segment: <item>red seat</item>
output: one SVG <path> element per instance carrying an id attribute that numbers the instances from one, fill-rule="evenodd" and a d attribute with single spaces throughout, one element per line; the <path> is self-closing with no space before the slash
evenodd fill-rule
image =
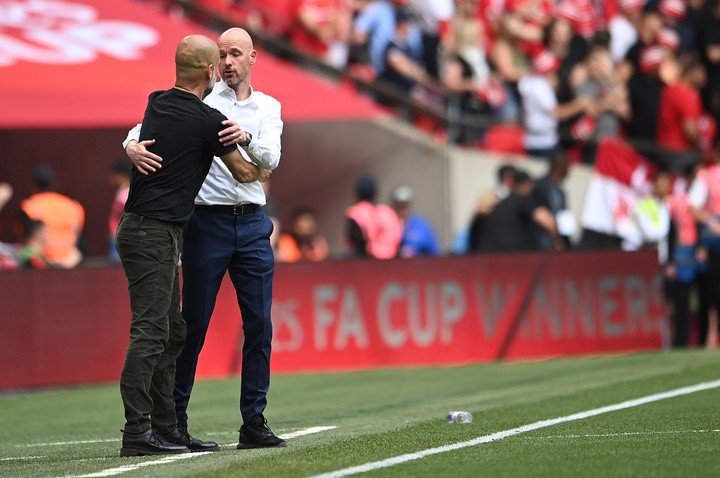
<path id="1" fill-rule="evenodd" d="M 486 132 L 482 146 L 483 149 L 494 152 L 517 154 L 525 154 L 525 149 L 523 145 L 524 129 L 518 125 L 510 124 L 501 124 L 490 127 Z"/>

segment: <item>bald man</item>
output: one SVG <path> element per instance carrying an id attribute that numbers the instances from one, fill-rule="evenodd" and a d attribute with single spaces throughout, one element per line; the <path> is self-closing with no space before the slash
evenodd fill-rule
<path id="1" fill-rule="evenodd" d="M 220 157 L 235 181 L 246 183 L 256 181 L 261 175 L 260 168 L 244 160 L 237 147 L 223 145 L 218 136 L 227 118 L 201 101 L 213 89 L 221 57 L 215 42 L 205 36 L 191 35 L 180 41 L 175 54 L 176 82 L 172 89 L 152 93 L 149 98 L 139 137 L 156 141 L 145 142 L 151 152 L 164 158 L 163 168 L 151 175 L 143 175 L 137 168 L 133 168 L 128 200 L 116 236 L 118 252 L 128 281 L 132 316 L 129 341 L 120 383 L 126 421 L 123 433 L 121 456 L 138 456 L 218 449 L 217 444 L 193 439 L 179 428 L 174 408 L 173 393 L 176 360 L 185 342 L 186 327 L 180 311 L 178 277 L 178 241 L 181 229 L 193 212 L 194 200 L 211 166 L 214 156 Z"/>
<path id="2" fill-rule="evenodd" d="M 183 316 L 187 325 L 187 340 L 177 363 L 174 399 L 178 422 L 186 430 L 188 418 L 187 410 L 193 386 L 198 358 L 203 345 L 223 277 L 228 273 L 236 290 L 243 323 L 242 372 L 240 407 L 243 424 L 240 429 L 238 449 L 285 446 L 285 441 L 274 435 L 264 416 L 269 388 L 272 327 L 270 315 L 274 269 L 274 258 L 269 239 L 274 225 L 261 209 L 266 201 L 262 186 L 258 181 L 242 184 L 237 183 L 219 158 L 215 158 L 209 173 L 195 201 L 195 210 L 184 230 L 183 263 Z M 280 102 L 252 88 L 250 82 L 251 70 L 258 57 L 250 35 L 243 29 L 231 28 L 220 35 L 217 42 L 220 51 L 222 79 L 204 101 L 230 118 L 220 136 L 225 145 L 236 144 L 246 161 L 258 166 L 265 172 L 275 169 L 280 161 L 282 124 Z M 137 169 L 152 175 L 164 169 L 167 159 L 148 151 L 144 142 L 138 142 L 137 126 L 128 136 L 123 146 Z"/>

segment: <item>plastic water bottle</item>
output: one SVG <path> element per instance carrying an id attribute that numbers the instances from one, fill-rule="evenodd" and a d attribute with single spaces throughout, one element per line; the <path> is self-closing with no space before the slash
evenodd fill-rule
<path id="1" fill-rule="evenodd" d="M 473 419 L 472 414 L 466 411 L 450 411 L 446 416 L 446 421 L 449 423 L 459 423 L 464 424 L 471 423 Z"/>

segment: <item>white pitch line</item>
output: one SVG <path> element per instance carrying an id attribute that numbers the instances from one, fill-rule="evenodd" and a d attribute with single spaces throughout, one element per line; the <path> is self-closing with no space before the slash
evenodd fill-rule
<path id="1" fill-rule="evenodd" d="M 73 441 L 55 442 L 40 443 L 26 444 L 20 444 L 14 446 L 18 447 L 30 447 L 53 446 L 63 446 L 67 445 L 88 444 L 101 443 L 120 442 L 121 438 L 113 438 L 109 439 L 104 439 L 82 440 Z"/>
<path id="2" fill-rule="evenodd" d="M 602 434 L 580 434 L 558 435 L 547 435 L 523 437 L 523 438 L 528 440 L 541 439 L 554 439 L 577 438 L 599 438 L 612 437 L 633 436 L 656 435 L 687 434 L 712 433 L 716 433 L 720 432 L 720 429 L 702 429 L 698 430 L 679 430 L 657 431 L 633 432 L 608 433 Z"/>
<path id="3" fill-rule="evenodd" d="M 479 437 L 466 441 L 420 451 L 338 470 L 313 476 L 312 478 L 338 478 L 367 472 L 388 467 L 438 454 L 466 448 L 507 438 L 515 435 L 564 423 L 583 419 L 620 410 L 636 407 L 645 404 L 720 387 L 720 380 L 702 383 L 642 397 L 569 415 L 541 421 Z"/>
<path id="4" fill-rule="evenodd" d="M 184 453 L 165 457 L 161 459 L 142 462 L 108 469 L 93 473 L 81 475 L 77 475 L 73 478 L 92 478 L 113 476 L 150 466 L 166 464 L 181 460 L 190 459 L 209 454 L 212 452 L 201 452 L 199 453 Z"/>
<path id="5" fill-rule="evenodd" d="M 312 434 L 314 434 L 338 428 L 337 426 L 315 426 L 317 427 L 312 427 L 285 434 L 279 437 L 288 440 L 286 439 L 291 439 Z M 226 444 L 223 446 L 233 447 L 237 445 L 237 441 L 233 443 Z"/>
<path id="6" fill-rule="evenodd" d="M 185 459 L 189 459 L 209 454 L 211 452 L 202 452 L 200 453 L 190 453 L 168 456 L 161 459 L 138 463 L 130 465 L 126 465 L 97 472 L 88 474 L 74 476 L 73 478 L 90 478 L 114 476 L 120 474 L 136 470 L 148 466 L 166 464 Z M 301 436 L 317 433 L 337 428 L 337 426 L 317 426 L 292 432 L 283 436 L 283 438 L 295 438 Z"/>
<path id="7" fill-rule="evenodd" d="M 317 427 L 312 427 L 281 435 L 281 438 L 286 439 L 291 439 L 307 435 L 314 434 L 334 429 L 339 428 L 336 426 L 315 426 Z"/>
<path id="8" fill-rule="evenodd" d="M 24 457 L 10 457 L 0 458 L 0 461 L 5 461 L 24 460 L 30 460 L 46 458 L 46 456 L 26 456 Z"/>

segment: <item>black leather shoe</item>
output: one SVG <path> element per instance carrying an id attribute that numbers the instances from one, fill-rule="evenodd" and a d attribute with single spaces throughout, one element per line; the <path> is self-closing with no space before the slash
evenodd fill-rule
<path id="1" fill-rule="evenodd" d="M 248 424 L 244 424 L 239 430 L 239 442 L 236 448 L 241 449 L 272 447 L 286 447 L 286 441 L 276 436 L 268 426 L 267 421 L 263 415 L 257 415 L 252 418 Z"/>
<path id="2" fill-rule="evenodd" d="M 166 442 L 187 447 L 192 452 L 206 452 L 219 451 L 220 447 L 216 442 L 210 441 L 203 441 L 190 436 L 187 429 L 187 425 L 179 425 L 177 429 L 168 434 L 162 435 L 162 437 Z"/>
<path id="3" fill-rule="evenodd" d="M 120 457 L 155 455 L 185 453 L 191 451 L 185 446 L 167 442 L 157 433 L 152 430 L 137 434 L 123 433 L 122 446 L 120 453 Z"/>

